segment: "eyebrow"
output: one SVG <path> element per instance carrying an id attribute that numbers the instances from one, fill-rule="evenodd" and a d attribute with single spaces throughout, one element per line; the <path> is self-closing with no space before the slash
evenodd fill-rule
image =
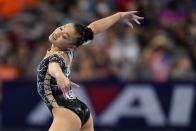
<path id="1" fill-rule="evenodd" d="M 62 31 L 64 29 L 61 27 L 58 28 Z"/>

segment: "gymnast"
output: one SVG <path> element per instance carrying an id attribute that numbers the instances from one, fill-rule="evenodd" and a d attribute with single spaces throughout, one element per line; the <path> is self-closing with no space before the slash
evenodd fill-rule
<path id="1" fill-rule="evenodd" d="M 37 89 L 39 94 L 51 112 L 53 117 L 53 121 L 48 131 L 94 131 L 93 123 L 93 119 L 91 114 L 87 106 L 75 96 L 72 88 L 79 86 L 70 80 L 70 76 L 71 66 L 73 58 L 73 54 L 78 47 L 91 43 L 95 35 L 105 31 L 113 25 L 121 20 L 133 29 L 132 21 L 138 24 L 144 18 L 137 15 L 137 11 L 129 11 L 127 12 L 119 12 L 112 15 L 93 22 L 86 26 L 81 24 L 73 23 L 69 23 L 59 27 L 53 31 L 49 37 L 49 41 L 51 44 L 51 48 L 47 50 L 47 52 L 45 56 L 38 66 L 37 69 Z"/>

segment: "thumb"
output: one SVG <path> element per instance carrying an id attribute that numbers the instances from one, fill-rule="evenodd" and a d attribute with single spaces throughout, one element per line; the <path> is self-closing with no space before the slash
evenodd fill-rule
<path id="1" fill-rule="evenodd" d="M 125 19 L 124 21 L 127 25 L 133 29 L 133 27 L 132 23 Z"/>
<path id="2" fill-rule="evenodd" d="M 128 11 L 128 13 L 133 14 L 137 13 L 139 11 Z"/>
<path id="3" fill-rule="evenodd" d="M 71 82 L 71 86 L 78 87 L 76 88 L 81 87 L 79 85 L 73 82 Z"/>

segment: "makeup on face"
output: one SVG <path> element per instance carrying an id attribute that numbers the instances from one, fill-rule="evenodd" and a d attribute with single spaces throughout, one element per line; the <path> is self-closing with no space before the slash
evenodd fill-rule
<path id="1" fill-rule="evenodd" d="M 76 46 L 74 44 L 77 38 L 79 37 L 75 30 L 74 26 L 72 25 L 74 24 L 66 24 L 68 25 L 61 26 L 56 29 L 49 37 L 50 42 L 54 45 L 62 49 L 71 48 L 69 47 L 73 48 L 71 47 Z"/>
<path id="2" fill-rule="evenodd" d="M 70 38 L 70 34 L 65 30 L 65 26 L 62 26 L 58 28 L 53 32 L 52 37 L 55 41 L 56 40 L 60 37 L 61 37 L 66 40 Z"/>

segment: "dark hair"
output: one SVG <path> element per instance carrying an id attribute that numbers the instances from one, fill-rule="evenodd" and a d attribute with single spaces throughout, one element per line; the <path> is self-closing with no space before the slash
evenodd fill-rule
<path id="1" fill-rule="evenodd" d="M 87 40 L 92 40 L 94 36 L 93 31 L 89 28 L 81 24 L 74 24 L 74 27 L 76 31 L 80 36 L 77 40 L 75 44 L 73 45 L 76 45 L 78 47 L 83 44 L 83 43 L 89 41 Z"/>

